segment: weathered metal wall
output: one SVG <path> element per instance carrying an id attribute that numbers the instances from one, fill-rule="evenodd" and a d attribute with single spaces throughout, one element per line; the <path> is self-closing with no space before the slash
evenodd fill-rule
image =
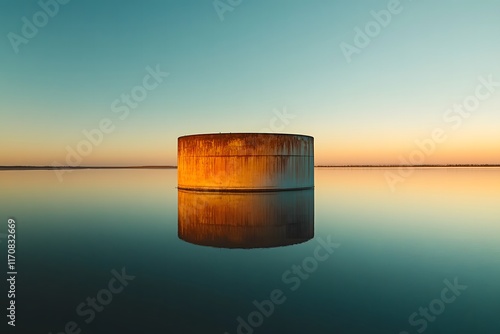
<path id="1" fill-rule="evenodd" d="M 201 245 L 225 248 L 258 248 L 284 246 L 304 242 L 314 237 L 314 189 L 307 190 L 257 193 L 222 193 L 210 192 L 178 191 L 178 234 L 179 238 L 188 242 Z"/>
<path id="2" fill-rule="evenodd" d="M 309 136 L 286 134 L 237 133 L 233 134 L 211 134 L 184 136 L 178 138 L 178 189 L 229 191 L 277 190 L 300 189 L 310 188 L 314 186 L 314 138 Z"/>

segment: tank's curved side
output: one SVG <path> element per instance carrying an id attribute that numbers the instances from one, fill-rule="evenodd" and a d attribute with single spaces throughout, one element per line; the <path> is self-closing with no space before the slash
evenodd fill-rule
<path id="1" fill-rule="evenodd" d="M 233 134 L 212 134 L 178 137 L 178 189 L 205 191 L 273 191 L 307 189 L 314 187 L 314 138 L 309 136 L 285 134 L 237 133 Z"/>

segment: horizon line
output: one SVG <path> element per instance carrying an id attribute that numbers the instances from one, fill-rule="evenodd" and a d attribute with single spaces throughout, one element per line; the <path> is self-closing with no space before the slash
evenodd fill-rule
<path id="1" fill-rule="evenodd" d="M 115 166 L 95 166 L 97 165 L 89 166 L 43 166 L 21 165 L 16 165 L 14 166 L 0 166 L 0 170 L 37 170 L 80 169 L 176 169 L 179 167 L 175 165 L 137 165 Z M 418 167 L 434 167 L 438 168 L 455 167 L 500 167 L 500 164 L 417 164 L 413 165 L 409 164 L 400 165 L 394 164 L 347 164 L 345 165 L 314 165 L 314 168 L 381 168 Z"/>

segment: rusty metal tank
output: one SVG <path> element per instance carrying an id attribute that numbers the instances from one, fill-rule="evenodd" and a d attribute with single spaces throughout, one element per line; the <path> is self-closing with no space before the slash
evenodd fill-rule
<path id="1" fill-rule="evenodd" d="M 253 191 L 275 191 L 309 189 L 314 187 L 314 138 L 306 135 L 290 134 L 258 133 L 221 133 L 219 134 L 203 134 L 183 136 L 178 138 L 178 188 L 186 190 L 207 191 L 240 191 L 244 192 Z"/>

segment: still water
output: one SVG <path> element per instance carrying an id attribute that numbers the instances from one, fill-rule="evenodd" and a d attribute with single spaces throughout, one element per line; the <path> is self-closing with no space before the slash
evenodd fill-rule
<path id="1" fill-rule="evenodd" d="M 7 271 L 7 219 L 14 218 L 16 222 L 16 327 L 7 326 L 8 286 L 3 278 L 1 285 L 3 327 L 13 333 L 326 333 L 366 334 L 371 333 L 500 333 L 500 168 L 419 169 L 392 191 L 386 182 L 383 169 L 315 169 L 315 189 L 310 191 L 266 194 L 234 195 L 183 193 L 176 190 L 177 170 L 82 170 L 65 173 L 61 183 L 52 171 L 0 171 L 1 252 L 3 277 Z"/>

